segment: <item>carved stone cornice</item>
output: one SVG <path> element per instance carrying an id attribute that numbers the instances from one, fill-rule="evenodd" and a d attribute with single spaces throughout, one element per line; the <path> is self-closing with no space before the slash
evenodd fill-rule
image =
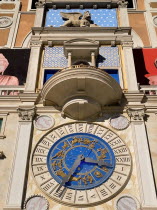
<path id="1" fill-rule="evenodd" d="M 116 3 L 119 5 L 119 8 L 127 8 L 128 4 L 128 2 L 124 0 L 120 0 Z"/>
<path id="2" fill-rule="evenodd" d="M 28 121 L 30 121 L 30 123 L 33 119 L 35 115 L 36 108 L 35 107 L 29 108 L 20 108 L 20 106 L 17 110 L 18 113 L 20 118 L 20 121 L 25 121 L 23 122 Z"/>
<path id="3" fill-rule="evenodd" d="M 126 111 L 132 122 L 133 121 L 143 121 L 144 119 L 146 108 L 128 108 Z"/>
<path id="4" fill-rule="evenodd" d="M 45 1 L 40 1 L 35 3 L 36 8 L 44 8 L 46 4 Z"/>

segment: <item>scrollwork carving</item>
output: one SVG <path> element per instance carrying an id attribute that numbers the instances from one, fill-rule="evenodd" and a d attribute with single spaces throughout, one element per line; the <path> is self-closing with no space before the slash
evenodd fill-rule
<path id="1" fill-rule="evenodd" d="M 31 108 L 18 108 L 17 111 L 22 122 L 23 121 L 32 121 L 35 115 L 35 107 Z"/>
<path id="2" fill-rule="evenodd" d="M 146 108 L 128 108 L 127 111 L 128 116 L 131 118 L 131 121 L 143 121 L 143 119 L 145 115 Z"/>

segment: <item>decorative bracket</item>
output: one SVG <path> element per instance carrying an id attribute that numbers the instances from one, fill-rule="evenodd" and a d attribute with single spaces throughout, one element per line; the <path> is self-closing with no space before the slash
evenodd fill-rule
<path id="1" fill-rule="evenodd" d="M 126 110 L 128 115 L 131 119 L 131 121 L 141 121 L 145 120 L 143 119 L 145 115 L 146 108 L 129 108 Z"/>
<path id="2" fill-rule="evenodd" d="M 46 4 L 45 2 L 41 1 L 35 3 L 36 8 L 44 8 Z"/>
<path id="3" fill-rule="evenodd" d="M 116 3 L 119 5 L 119 8 L 127 8 L 128 4 L 128 2 L 124 0 L 120 0 Z"/>
<path id="4" fill-rule="evenodd" d="M 19 114 L 20 119 L 21 117 L 21 121 L 30 121 L 30 123 L 33 119 L 35 115 L 35 107 L 31 108 L 18 108 L 17 111 Z"/>

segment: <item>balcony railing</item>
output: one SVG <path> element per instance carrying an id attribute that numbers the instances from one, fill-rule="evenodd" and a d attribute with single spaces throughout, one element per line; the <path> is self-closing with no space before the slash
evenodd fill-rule
<path id="1" fill-rule="evenodd" d="M 139 90 L 144 93 L 146 94 L 153 95 L 157 95 L 157 85 L 139 85 Z"/>
<path id="2" fill-rule="evenodd" d="M 0 86 L 0 96 L 16 96 L 20 93 L 23 93 L 24 91 L 24 86 Z"/>

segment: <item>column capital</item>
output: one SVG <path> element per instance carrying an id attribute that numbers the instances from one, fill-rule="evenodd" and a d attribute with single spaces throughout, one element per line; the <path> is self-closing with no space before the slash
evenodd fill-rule
<path id="1" fill-rule="evenodd" d="M 128 2 L 124 0 L 120 0 L 116 3 L 119 5 L 119 8 L 127 8 L 128 4 Z"/>
<path id="2" fill-rule="evenodd" d="M 144 119 L 146 108 L 127 108 L 127 110 L 126 111 L 132 122 L 133 121 L 144 121 Z"/>
<path id="3" fill-rule="evenodd" d="M 122 41 L 121 43 L 122 47 L 128 47 L 133 48 L 133 42 L 132 41 L 128 42 L 126 41 Z"/>
<path id="4" fill-rule="evenodd" d="M 39 1 L 35 3 L 36 8 L 45 8 L 46 3 L 44 2 L 46 1 Z"/>
<path id="5" fill-rule="evenodd" d="M 30 47 L 41 47 L 42 45 L 42 41 L 38 40 L 31 40 L 30 45 Z"/>
<path id="6" fill-rule="evenodd" d="M 33 119 L 35 115 L 36 108 L 35 107 L 29 108 L 23 108 L 19 107 L 18 109 L 17 107 L 17 111 L 19 115 L 20 119 L 20 121 L 27 122 L 31 122 Z"/>

